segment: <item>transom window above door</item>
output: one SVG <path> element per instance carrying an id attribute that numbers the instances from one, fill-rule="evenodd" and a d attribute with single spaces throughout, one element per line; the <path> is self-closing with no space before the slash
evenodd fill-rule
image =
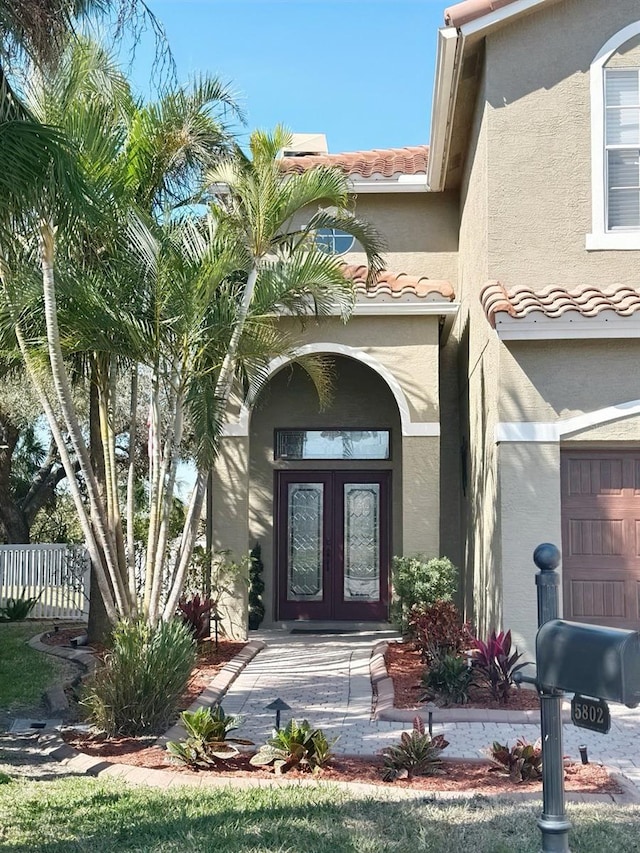
<path id="1" fill-rule="evenodd" d="M 293 429 L 278 429 L 275 434 L 275 459 L 290 460 L 388 460 L 390 456 L 390 430 L 365 430 L 343 429 L 315 430 Z"/>

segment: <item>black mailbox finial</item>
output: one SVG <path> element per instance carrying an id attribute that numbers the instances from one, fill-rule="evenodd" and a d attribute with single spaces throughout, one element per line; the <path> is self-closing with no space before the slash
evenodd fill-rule
<path id="1" fill-rule="evenodd" d="M 559 550 L 554 544 L 548 543 L 543 543 L 536 547 L 533 555 L 533 559 L 536 566 L 543 572 L 555 570 L 560 564 L 561 560 L 561 554 Z"/>

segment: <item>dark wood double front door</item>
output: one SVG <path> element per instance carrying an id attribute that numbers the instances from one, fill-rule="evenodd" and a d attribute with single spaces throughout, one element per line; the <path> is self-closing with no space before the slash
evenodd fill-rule
<path id="1" fill-rule="evenodd" d="M 284 619 L 376 621 L 388 618 L 390 486 L 390 471 L 295 471 L 276 474 L 276 564 L 278 568 L 278 617 Z"/>

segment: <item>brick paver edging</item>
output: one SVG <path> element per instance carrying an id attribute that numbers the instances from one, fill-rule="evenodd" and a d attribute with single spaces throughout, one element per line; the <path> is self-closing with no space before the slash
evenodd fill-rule
<path id="1" fill-rule="evenodd" d="M 37 651 L 72 661 L 84 669 L 86 674 L 92 674 L 98 665 L 98 661 L 95 655 L 86 648 L 68 648 L 60 646 L 53 646 L 42 642 L 42 638 L 47 632 L 43 632 L 28 640 L 28 645 Z M 65 712 L 70 707 L 64 690 L 73 684 L 76 679 L 72 679 L 55 685 L 44 692 L 45 702 L 52 713 Z"/>
<path id="2" fill-rule="evenodd" d="M 393 680 L 388 674 L 385 659 L 385 655 L 389 645 L 388 641 L 381 641 L 374 646 L 370 660 L 370 673 L 374 698 L 374 719 L 385 721 L 412 722 L 417 716 L 427 723 L 430 710 L 433 715 L 432 719 L 434 723 L 495 723 L 518 724 L 539 724 L 541 713 L 537 710 L 512 710 L 460 708 L 453 709 L 441 708 L 431 703 L 426 704 L 422 709 L 399 709 L 394 706 L 394 693 Z M 563 710 L 563 719 L 570 722 L 570 710 L 567 705 Z"/>

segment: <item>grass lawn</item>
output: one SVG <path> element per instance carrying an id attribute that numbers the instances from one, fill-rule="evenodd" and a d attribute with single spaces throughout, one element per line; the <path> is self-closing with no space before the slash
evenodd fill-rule
<path id="1" fill-rule="evenodd" d="M 204 791 L 178 787 L 164 792 L 85 778 L 74 777 L 42 782 L 13 781 L 0 785 L 0 851 L 47 853 L 105 853 L 109 851 L 148 853 L 205 853 L 220 851 L 227 853 L 396 853 L 465 853 L 539 853 L 540 835 L 535 822 L 541 808 L 534 804 L 495 803 L 483 798 L 450 805 L 408 801 L 394 802 L 353 798 L 336 788 L 300 786 L 280 789 L 220 790 Z M 572 853 L 626 853 L 640 849 L 640 807 L 574 806 L 570 815 L 574 825 L 571 839 Z"/>
<path id="2" fill-rule="evenodd" d="M 50 629 L 52 622 L 18 622 L 0 623 L 0 708 L 18 710 L 23 707 L 37 706 L 41 701 L 43 692 L 56 681 L 57 676 L 64 666 L 52 657 L 36 651 L 26 645 L 26 641 L 37 634 Z"/>

